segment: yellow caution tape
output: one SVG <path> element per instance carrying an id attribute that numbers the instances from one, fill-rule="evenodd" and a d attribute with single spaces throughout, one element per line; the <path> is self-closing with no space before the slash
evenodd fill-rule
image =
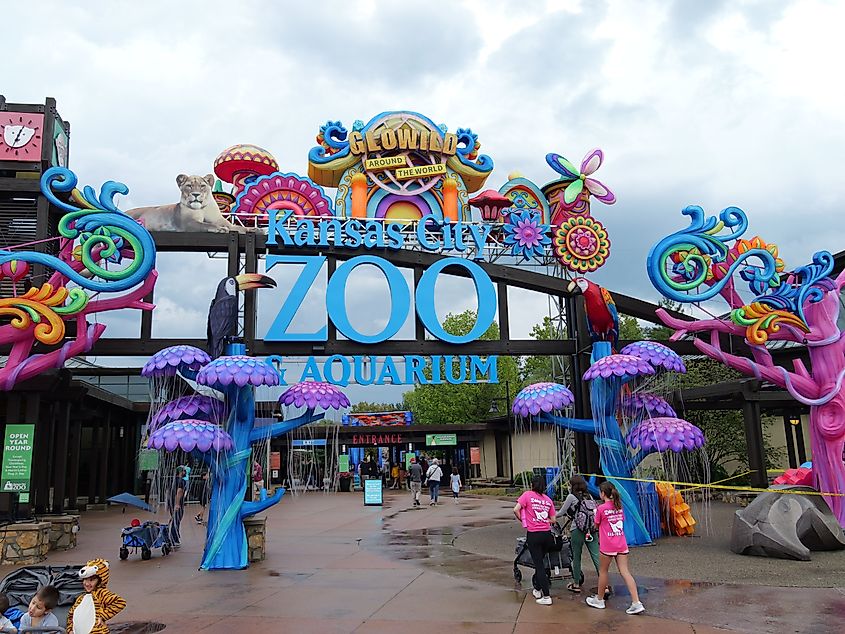
<path id="1" fill-rule="evenodd" d="M 766 488 L 758 488 L 747 486 L 734 486 L 722 485 L 713 483 L 709 484 L 681 482 L 662 480 L 627 477 L 613 476 L 608 476 L 604 474 L 580 474 L 586 477 L 598 477 L 607 479 L 642 482 L 671 484 L 675 486 L 693 487 L 748 492 L 774 492 L 782 494 L 816 495 L 836 497 L 845 497 L 845 493 L 829 492 L 805 491 L 786 490 Z"/>

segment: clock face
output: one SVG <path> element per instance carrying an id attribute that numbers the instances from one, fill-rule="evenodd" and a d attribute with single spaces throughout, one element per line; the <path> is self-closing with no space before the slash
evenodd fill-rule
<path id="1" fill-rule="evenodd" d="M 0 128 L 2 128 L 2 136 L 0 136 L 0 161 L 35 161 L 40 159 L 43 137 L 43 114 L 27 113 L 1 113 L 0 118 Z"/>

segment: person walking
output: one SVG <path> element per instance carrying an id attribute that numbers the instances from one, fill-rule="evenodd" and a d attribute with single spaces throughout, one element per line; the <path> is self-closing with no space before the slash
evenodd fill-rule
<path id="1" fill-rule="evenodd" d="M 599 573 L 599 550 L 598 535 L 595 523 L 595 512 L 598 504 L 589 494 L 586 481 L 581 475 L 574 475 L 569 481 L 569 493 L 555 519 L 566 516 L 572 520 L 570 531 L 572 555 L 572 569 L 573 581 L 567 585 L 567 589 L 574 593 L 580 593 L 582 582 L 581 560 L 583 548 L 586 545 L 597 574 Z"/>
<path id="2" fill-rule="evenodd" d="M 196 522 L 201 525 L 204 521 L 204 514 L 210 498 L 210 492 L 209 472 L 207 471 L 203 473 L 201 480 L 199 495 L 199 501 L 201 508 L 200 512 L 195 517 Z"/>
<path id="3" fill-rule="evenodd" d="M 422 467 L 416 462 L 416 457 L 412 457 L 409 469 L 409 473 L 410 489 L 412 494 L 413 506 L 417 507 L 421 505 L 419 500 L 421 492 L 422 472 Z"/>
<path id="4" fill-rule="evenodd" d="M 461 478 L 457 467 L 453 467 L 452 472 L 450 476 L 450 486 L 455 504 L 458 504 L 459 492 L 462 487 Z"/>
<path id="5" fill-rule="evenodd" d="M 252 474 L 253 488 L 252 486 L 253 500 L 256 501 L 261 499 L 261 492 L 264 487 L 264 479 L 263 470 L 259 462 L 254 460 L 253 465 Z"/>
<path id="6" fill-rule="evenodd" d="M 605 609 L 605 592 L 608 586 L 609 569 L 611 561 L 615 560 L 619 571 L 633 600 L 626 613 L 633 615 L 646 611 L 639 598 L 636 583 L 629 570 L 628 563 L 629 551 L 624 532 L 624 514 L 619 493 L 611 482 L 605 481 L 600 486 L 600 493 L 603 503 L 597 507 L 595 520 L 599 535 L 600 567 L 597 594 L 586 598 L 586 604 L 598 609 Z"/>
<path id="7" fill-rule="evenodd" d="M 391 477 L 392 481 L 390 489 L 398 489 L 400 481 L 400 469 L 398 464 L 394 464 L 391 469 Z"/>
<path id="8" fill-rule="evenodd" d="M 555 516 L 555 509 L 553 501 L 545 494 L 546 482 L 543 476 L 535 475 L 532 480 L 532 488 L 521 495 L 513 508 L 513 512 L 517 520 L 522 522 L 523 526 L 526 530 L 526 544 L 533 561 L 535 572 L 532 578 L 533 594 L 537 603 L 541 605 L 552 605 L 550 594 L 550 580 L 545 567 L 545 560 L 546 554 L 554 549 L 555 541 L 551 531 L 551 521 Z"/>
<path id="9" fill-rule="evenodd" d="M 430 502 L 429 506 L 433 506 L 437 504 L 439 496 L 439 490 L 443 473 L 441 468 L 440 468 L 438 459 L 434 458 L 426 472 L 426 479 L 429 488 Z"/>
<path id="10" fill-rule="evenodd" d="M 174 549 L 179 549 L 181 545 L 180 525 L 184 514 L 184 508 L 186 485 L 186 467 L 182 466 L 177 466 L 173 483 L 167 501 L 167 509 L 171 516 L 171 520 L 168 529 L 168 533 L 171 544 Z"/>

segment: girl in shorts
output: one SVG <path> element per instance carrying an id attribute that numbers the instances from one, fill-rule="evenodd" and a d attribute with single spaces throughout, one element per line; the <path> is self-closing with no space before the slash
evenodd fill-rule
<path id="1" fill-rule="evenodd" d="M 635 581 L 628 568 L 628 557 L 629 551 L 624 532 L 624 515 L 619 493 L 611 482 L 605 481 L 599 486 L 602 503 L 596 510 L 595 525 L 599 535 L 600 567 L 597 594 L 586 599 L 586 603 L 592 607 L 603 610 L 606 606 L 603 598 L 608 587 L 608 574 L 611 561 L 615 559 L 619 572 L 627 587 L 632 598 L 631 606 L 626 610 L 627 614 L 639 614 L 646 611 L 639 598 Z"/>

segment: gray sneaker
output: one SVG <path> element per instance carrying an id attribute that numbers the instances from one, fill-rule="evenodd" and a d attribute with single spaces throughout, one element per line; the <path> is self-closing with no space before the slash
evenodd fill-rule
<path id="1" fill-rule="evenodd" d="M 625 612 L 630 615 L 634 615 L 639 614 L 645 611 L 645 609 L 642 602 L 633 602 L 630 606 Z"/>
<path id="2" fill-rule="evenodd" d="M 594 595 L 586 598 L 586 603 L 590 606 L 594 608 L 601 609 L 606 609 L 605 601 Z"/>

